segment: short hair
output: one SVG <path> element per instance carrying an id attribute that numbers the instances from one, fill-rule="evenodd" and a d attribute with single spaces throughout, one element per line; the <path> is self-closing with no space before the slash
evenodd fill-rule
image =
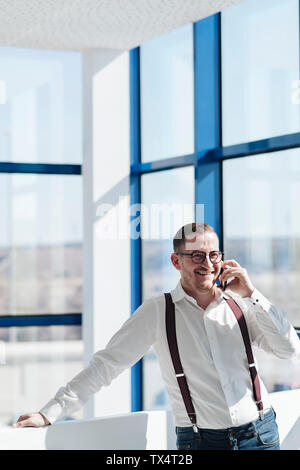
<path id="1" fill-rule="evenodd" d="M 183 248 L 185 247 L 185 242 L 188 235 L 192 235 L 194 233 L 202 233 L 202 234 L 206 232 L 214 233 L 218 238 L 218 236 L 213 227 L 208 224 L 201 222 L 195 222 L 184 225 L 180 228 L 176 233 L 173 239 L 173 248 L 175 253 L 179 251 Z M 189 237 L 189 241 L 191 241 L 191 237 Z"/>

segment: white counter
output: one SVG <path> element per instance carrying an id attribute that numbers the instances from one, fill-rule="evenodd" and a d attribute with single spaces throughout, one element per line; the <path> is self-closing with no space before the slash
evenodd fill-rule
<path id="1" fill-rule="evenodd" d="M 10 427 L 0 428 L 0 450 L 104 450 L 140 450 L 144 449 L 149 450 L 155 449 L 159 450 L 176 450 L 176 438 L 173 418 L 170 412 L 164 411 L 143 412 L 131 413 L 115 416 L 110 416 L 88 420 L 79 420 L 58 422 L 46 427 L 17 429 Z M 276 412 L 282 450 L 300 450 L 300 389 L 271 394 L 272 403 Z"/>

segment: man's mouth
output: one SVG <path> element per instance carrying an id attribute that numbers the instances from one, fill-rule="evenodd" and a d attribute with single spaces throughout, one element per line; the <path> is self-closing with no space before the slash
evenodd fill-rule
<path id="1" fill-rule="evenodd" d="M 195 271 L 195 273 L 203 277 L 208 277 L 215 274 L 215 271 Z"/>

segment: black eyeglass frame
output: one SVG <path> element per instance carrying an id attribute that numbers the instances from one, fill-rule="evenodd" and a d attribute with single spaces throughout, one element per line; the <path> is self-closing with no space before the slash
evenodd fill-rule
<path id="1" fill-rule="evenodd" d="M 204 262 L 207 256 L 208 255 L 204 252 L 195 252 L 195 251 L 191 253 L 183 252 L 176 252 L 175 254 L 186 256 L 191 256 L 191 258 L 194 264 L 200 264 Z M 224 254 L 222 251 L 215 250 L 213 251 L 212 251 L 208 254 L 209 258 L 212 263 L 213 264 L 217 264 L 221 261 L 222 261 Z M 221 258 L 217 261 L 212 261 L 211 258 L 212 253 L 218 253 L 220 257 Z M 203 256 L 202 255 L 202 260 L 198 262 L 193 259 L 193 257 L 196 258 L 194 257 L 201 254 L 204 255 L 205 253 L 205 257 Z"/>

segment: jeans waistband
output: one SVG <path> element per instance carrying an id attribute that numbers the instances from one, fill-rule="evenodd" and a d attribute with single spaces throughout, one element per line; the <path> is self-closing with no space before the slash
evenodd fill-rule
<path id="1" fill-rule="evenodd" d="M 272 407 L 264 412 L 264 417 L 262 421 L 259 417 L 258 419 L 236 427 L 232 427 L 228 428 L 218 429 L 202 428 L 198 426 L 198 430 L 205 432 L 212 432 L 215 434 L 219 434 L 220 436 L 224 435 L 225 437 L 229 433 L 237 433 L 241 431 L 249 430 L 255 428 L 260 425 L 259 424 L 267 422 L 271 420 L 276 417 L 276 413 Z M 193 430 L 192 426 L 187 428 L 188 427 L 180 427 L 176 426 L 176 434 L 181 432 L 185 432 L 189 429 Z"/>

